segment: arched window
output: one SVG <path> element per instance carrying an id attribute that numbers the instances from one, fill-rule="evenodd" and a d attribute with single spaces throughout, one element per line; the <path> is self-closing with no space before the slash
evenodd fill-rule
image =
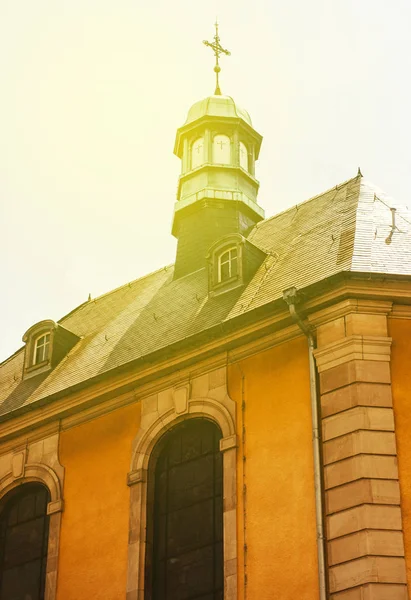
<path id="1" fill-rule="evenodd" d="M 213 162 L 216 164 L 230 164 L 231 160 L 230 138 L 225 135 L 216 135 L 213 140 Z"/>
<path id="2" fill-rule="evenodd" d="M 204 163 L 204 139 L 201 137 L 196 140 L 192 145 L 191 160 L 191 168 L 194 169 L 200 166 Z"/>
<path id="3" fill-rule="evenodd" d="M 225 250 L 218 256 L 217 273 L 217 283 L 222 283 L 238 276 L 238 251 L 237 246 L 234 246 Z"/>
<path id="4" fill-rule="evenodd" d="M 34 348 L 33 365 L 38 364 L 45 361 L 49 359 L 50 338 L 50 334 L 48 333 L 40 336 L 35 340 Z"/>
<path id="5" fill-rule="evenodd" d="M 44 600 L 49 521 L 47 514 L 47 505 L 49 501 L 49 491 L 41 484 L 28 483 L 10 492 L 0 513 L 0 599 L 5 600 Z"/>
<path id="6" fill-rule="evenodd" d="M 219 449 L 221 434 L 216 425 L 204 419 L 192 419 L 183 422 L 166 434 L 157 444 L 150 459 L 148 487 L 149 492 L 147 533 L 145 588 L 145 600 L 222 600 L 224 584 L 223 561 L 223 504 L 222 455 Z"/>
<path id="7" fill-rule="evenodd" d="M 239 144 L 239 159 L 240 167 L 247 171 L 248 171 L 248 153 L 247 148 L 244 143 L 240 141 Z"/>

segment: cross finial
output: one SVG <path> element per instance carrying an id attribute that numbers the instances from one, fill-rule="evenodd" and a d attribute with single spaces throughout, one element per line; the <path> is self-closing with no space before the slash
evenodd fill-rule
<path id="1" fill-rule="evenodd" d="M 214 71 L 216 74 L 216 84 L 215 95 L 221 95 L 221 90 L 219 84 L 219 74 L 221 70 L 219 63 L 219 58 L 221 54 L 229 55 L 231 54 L 228 50 L 223 48 L 220 43 L 220 39 L 218 29 L 218 22 L 216 19 L 215 28 L 216 31 L 214 37 L 214 42 L 202 41 L 205 45 L 213 49 L 216 61 L 214 67 Z"/>

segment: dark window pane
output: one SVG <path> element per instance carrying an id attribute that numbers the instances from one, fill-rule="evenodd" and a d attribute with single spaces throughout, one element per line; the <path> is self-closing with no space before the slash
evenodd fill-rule
<path id="1" fill-rule="evenodd" d="M 43 486 L 36 484 L 28 484 L 23 486 L 18 491 L 10 492 L 10 499 L 5 505 L 0 518 L 0 529 L 3 533 L 0 539 L 0 599 L 5 600 L 44 600 L 46 558 L 47 554 L 48 524 L 49 519 L 46 513 L 48 497 L 48 492 Z"/>
<path id="2" fill-rule="evenodd" d="M 182 460 L 187 461 L 197 457 L 201 454 L 201 439 L 198 435 L 199 431 L 192 431 L 189 427 L 184 429 L 183 428 L 182 439 Z"/>
<path id="3" fill-rule="evenodd" d="M 150 467 L 149 477 L 155 477 L 154 492 L 154 511 L 152 516 L 154 523 L 153 544 L 148 540 L 147 551 L 152 553 L 146 560 L 146 600 L 215 600 L 223 589 L 222 522 L 222 456 L 219 450 L 220 433 L 214 424 L 206 420 L 195 419 L 180 425 L 161 440 L 159 457 L 155 466 Z M 149 523 L 147 531 L 153 529 Z"/>
<path id="4" fill-rule="evenodd" d="M 47 503 L 48 499 L 47 494 L 47 490 L 45 489 L 41 489 L 36 495 L 36 516 L 42 515 L 46 514 Z"/>
<path id="5" fill-rule="evenodd" d="M 214 531 L 214 541 L 221 541 L 223 532 L 223 501 L 222 496 L 217 496 L 219 497 L 215 497 L 214 506 L 215 510 Z"/>
<path id="6" fill-rule="evenodd" d="M 205 594 L 213 590 L 214 585 L 213 578 L 213 547 L 208 547 L 195 550 L 189 553 L 183 554 L 176 558 L 172 558 L 167 561 L 167 600 L 184 600 L 191 597 Z"/>
<path id="7" fill-rule="evenodd" d="M 18 511 L 18 522 L 20 523 L 26 521 L 35 517 L 36 495 L 27 495 L 20 500 Z"/>
<path id="8" fill-rule="evenodd" d="M 196 548 L 200 546 L 208 545 L 213 543 L 213 500 L 211 499 L 185 508 L 179 511 L 169 513 L 168 526 L 168 537 L 167 552 L 168 556 L 178 555 Z"/>
<path id="9" fill-rule="evenodd" d="M 168 447 L 168 451 L 164 458 L 168 458 L 167 462 L 171 465 L 178 464 L 181 462 L 181 437 L 171 440 Z"/>
<path id="10" fill-rule="evenodd" d="M 12 565 L 17 565 L 41 557 L 42 554 L 43 542 L 44 516 L 37 519 L 16 525 L 8 530 L 5 543 L 5 548 L 4 565 L 6 568 Z"/>
<path id="11" fill-rule="evenodd" d="M 184 463 L 170 470 L 169 475 L 168 498 L 168 507 L 169 511 L 177 510 L 183 507 L 188 506 L 205 498 L 209 498 L 213 496 L 213 455 L 205 455 L 196 460 Z"/>
<path id="12" fill-rule="evenodd" d="M 223 561 L 223 542 L 221 541 L 215 545 L 214 550 L 215 572 L 215 589 L 222 590 L 224 586 L 223 575 L 223 570 L 218 567 Z"/>
<path id="13" fill-rule="evenodd" d="M 39 600 L 43 598 L 43 594 L 40 597 L 41 570 L 41 561 L 39 560 L 26 564 L 3 571 L 1 593 L 0 597 L 5 600 Z"/>
<path id="14" fill-rule="evenodd" d="M 18 504 L 16 503 L 11 507 L 9 512 L 8 523 L 9 525 L 13 525 L 17 523 L 18 517 Z"/>

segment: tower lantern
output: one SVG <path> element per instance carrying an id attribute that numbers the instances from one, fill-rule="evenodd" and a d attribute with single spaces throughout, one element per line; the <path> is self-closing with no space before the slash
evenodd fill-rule
<path id="1" fill-rule="evenodd" d="M 216 89 L 214 94 L 197 102 L 189 109 L 186 121 L 177 131 L 174 152 L 181 160 L 181 174 L 179 178 L 172 231 L 178 242 L 175 276 L 180 276 L 203 267 L 208 249 L 219 237 L 229 233 L 243 234 L 264 217 L 264 211 L 257 203 L 259 183 L 255 177 L 255 163 L 259 155 L 262 137 L 253 127 L 250 115 L 229 96 L 222 95 L 219 84 L 219 58 L 222 53 L 231 54 L 221 46 L 217 23 L 214 42 L 203 42 L 214 50 L 215 57 Z"/>

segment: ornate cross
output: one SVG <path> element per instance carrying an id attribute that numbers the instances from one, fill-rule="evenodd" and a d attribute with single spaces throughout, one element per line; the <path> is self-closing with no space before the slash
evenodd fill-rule
<path id="1" fill-rule="evenodd" d="M 228 56 L 231 54 L 228 50 L 223 48 L 220 44 L 220 38 L 218 32 L 218 24 L 217 20 L 215 24 L 216 32 L 214 38 L 214 42 L 202 41 L 205 45 L 213 49 L 216 61 L 215 68 L 214 66 L 214 71 L 216 74 L 216 84 L 215 95 L 221 95 L 221 90 L 219 84 L 219 74 L 221 70 L 219 63 L 219 58 L 222 53 Z"/>

